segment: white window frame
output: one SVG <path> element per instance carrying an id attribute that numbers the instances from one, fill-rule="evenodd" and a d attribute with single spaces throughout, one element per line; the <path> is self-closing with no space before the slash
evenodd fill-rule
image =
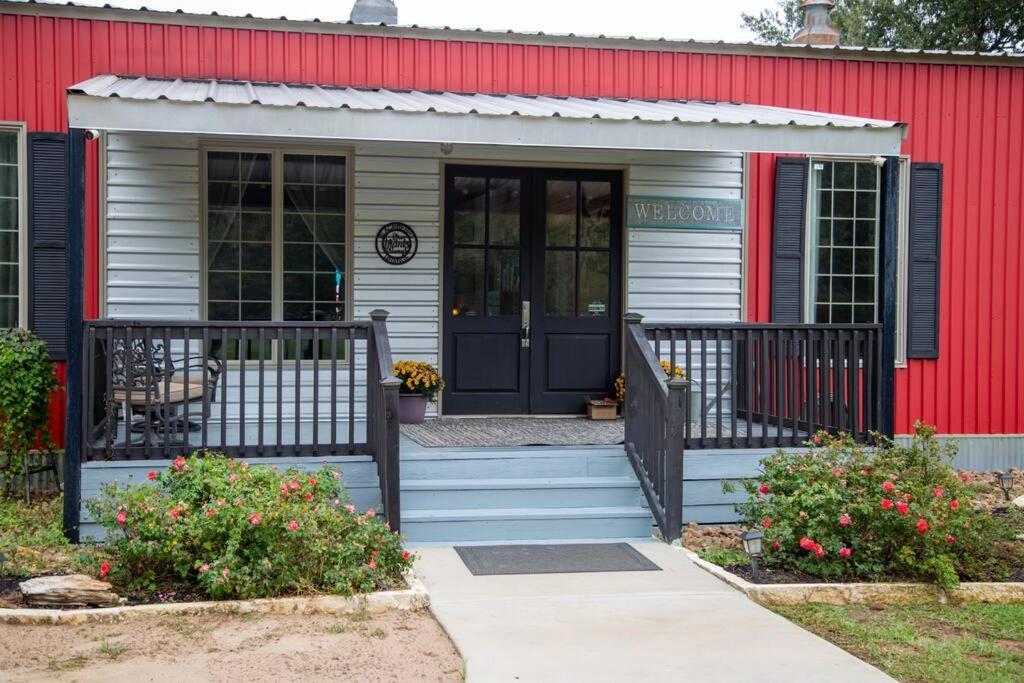
<path id="1" fill-rule="evenodd" d="M 318 154 L 344 157 L 346 166 L 345 209 L 345 284 L 344 321 L 352 320 L 353 266 L 353 237 L 354 215 L 353 205 L 354 153 L 351 147 L 317 146 L 305 146 L 297 144 L 278 145 L 258 142 L 230 142 L 204 141 L 199 144 L 200 184 L 201 209 L 200 214 L 200 320 L 208 320 L 208 265 L 206 256 L 208 240 L 208 188 L 207 179 L 208 157 L 210 152 L 260 153 L 271 155 L 271 175 L 272 197 L 271 215 L 272 273 L 272 321 L 283 320 L 283 203 L 278 188 L 283 187 L 283 157 L 288 154 Z"/>
<path id="2" fill-rule="evenodd" d="M 17 158 L 18 180 L 17 184 L 18 198 L 18 297 L 18 326 L 24 328 L 28 327 L 28 289 L 29 285 L 28 272 L 28 210 L 27 206 L 28 194 L 27 135 L 27 127 L 24 122 L 0 121 L 0 132 L 14 132 L 17 136 Z"/>
<path id="3" fill-rule="evenodd" d="M 908 243 L 910 155 L 899 155 L 899 197 L 897 239 L 897 265 L 896 332 L 895 367 L 906 367 L 906 328 Z M 815 156 L 809 158 L 807 182 L 807 196 L 805 228 L 804 270 L 802 274 L 804 285 L 803 320 L 807 323 L 813 322 L 814 300 L 814 277 L 811 259 L 815 257 L 815 228 L 813 186 L 814 163 L 819 162 L 870 162 L 874 158 L 849 156 Z M 876 289 L 876 304 L 881 291 L 880 271 L 876 275 L 879 279 Z M 881 212 L 879 218 L 879 240 L 883 231 Z M 882 191 L 879 187 L 880 212 L 881 208 Z"/>

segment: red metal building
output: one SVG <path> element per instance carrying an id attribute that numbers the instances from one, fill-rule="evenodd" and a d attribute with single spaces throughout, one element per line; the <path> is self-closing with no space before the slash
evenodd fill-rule
<path id="1" fill-rule="evenodd" d="M 1014 56 L 591 38 L 285 21 L 7 2 L 0 4 L 0 122 L 23 123 L 29 132 L 67 130 L 67 88 L 100 74 L 177 78 L 220 79 L 436 91 L 616 98 L 729 101 L 906 122 L 910 129 L 901 151 L 912 160 L 943 164 L 939 357 L 909 360 L 895 375 L 896 434 L 908 434 L 917 418 L 935 424 L 942 434 L 1020 437 L 984 441 L 989 452 L 1024 445 L 1024 361 L 1020 361 L 1020 340 L 1024 335 L 1024 214 L 1024 58 Z M 770 321 L 775 156 L 752 152 L 748 160 L 745 316 L 751 322 Z M 98 154 L 90 148 L 87 161 L 85 317 L 100 316 L 100 182 Z"/>

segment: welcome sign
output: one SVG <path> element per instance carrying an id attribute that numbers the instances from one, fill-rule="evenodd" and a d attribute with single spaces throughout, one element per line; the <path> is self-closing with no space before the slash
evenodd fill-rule
<path id="1" fill-rule="evenodd" d="M 737 199 L 704 199 L 671 197 L 631 196 L 627 197 L 627 226 L 635 228 L 686 229 L 709 229 L 736 230 L 742 228 L 742 201 Z"/>

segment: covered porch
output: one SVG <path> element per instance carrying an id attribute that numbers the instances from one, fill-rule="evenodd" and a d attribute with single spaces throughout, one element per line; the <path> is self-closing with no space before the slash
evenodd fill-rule
<path id="1" fill-rule="evenodd" d="M 87 130 L 102 146 L 104 219 L 103 320 L 70 322 L 81 331 L 71 359 L 69 394 L 81 463 L 166 459 L 205 447 L 244 457 L 318 459 L 354 456 L 376 461 L 387 515 L 399 525 L 397 387 L 389 378 L 393 359 L 434 362 L 452 385 L 439 404 L 439 414 L 457 414 L 488 391 L 513 413 L 545 412 L 529 388 L 542 385 L 580 413 L 585 396 L 609 394 L 614 379 L 624 370 L 637 403 L 627 401 L 625 447 L 659 526 L 680 524 L 683 449 L 755 449 L 797 445 L 818 429 L 886 432 L 892 392 L 889 307 L 876 323 L 840 325 L 744 323 L 745 154 L 754 151 L 888 159 L 891 168 L 906 130 L 896 123 L 739 104 L 531 97 L 361 90 L 300 85 L 151 79 L 100 76 L 69 90 L 70 121 L 78 148 Z M 521 179 L 515 191 L 522 260 L 504 271 L 489 264 L 512 249 L 486 236 L 480 245 L 453 237 L 462 219 L 451 195 L 483 178 L 482 224 L 487 232 L 502 219 L 495 180 Z M 690 225 L 659 225 L 630 216 L 633 199 L 645 198 L 700 198 L 713 207 L 739 207 L 733 219 L 690 221 Z M 598 289 L 575 276 L 567 323 L 545 313 L 545 268 L 560 249 L 580 271 L 587 259 L 603 262 Z M 526 201 L 528 182 L 570 183 L 575 243 L 545 246 L 544 225 L 552 219 L 551 200 Z M 407 261 L 381 252 L 379 233 L 393 222 L 408 226 L 417 242 Z M 590 183 L 602 182 L 610 173 L 601 217 L 604 242 L 585 244 Z M 672 408 L 670 387 L 657 370 L 662 361 L 685 372 L 687 398 Z M 477 387 L 472 380 L 512 367 L 506 385 Z M 480 253 L 480 272 L 459 271 L 459 254 Z M 288 265 L 295 245 L 311 248 L 310 265 Z M 457 294 L 483 287 L 479 315 Z M 527 253 L 537 254 L 530 285 Z M 561 386 L 565 375 L 587 380 Z M 236 187 L 220 176 L 237 172 Z"/>

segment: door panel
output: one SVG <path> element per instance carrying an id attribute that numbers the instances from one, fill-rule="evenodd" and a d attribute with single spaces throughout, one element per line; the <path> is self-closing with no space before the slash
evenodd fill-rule
<path id="1" fill-rule="evenodd" d="M 513 169 L 493 167 L 449 166 L 446 175 L 444 366 L 447 377 L 444 409 L 447 414 L 488 413 L 581 413 L 587 396 L 606 396 L 619 367 L 622 204 L 621 175 L 613 172 Z"/>
<path id="2" fill-rule="evenodd" d="M 521 307 L 528 291 L 528 257 L 529 235 L 526 205 L 528 174 L 525 170 L 484 167 L 452 167 L 446 173 L 446 216 L 445 257 L 445 327 L 444 362 L 447 384 L 444 394 L 445 411 L 451 414 L 478 413 L 525 413 L 529 411 L 528 374 L 528 349 L 521 344 Z"/>
<path id="3" fill-rule="evenodd" d="M 531 329 L 531 410 L 537 413 L 580 413 L 586 396 L 601 397 L 608 394 L 619 367 L 621 304 L 620 300 L 622 223 L 621 175 L 613 172 L 569 170 L 563 171 L 536 171 L 533 180 L 535 224 L 543 229 L 543 239 L 535 239 L 532 254 L 534 308 Z"/>

